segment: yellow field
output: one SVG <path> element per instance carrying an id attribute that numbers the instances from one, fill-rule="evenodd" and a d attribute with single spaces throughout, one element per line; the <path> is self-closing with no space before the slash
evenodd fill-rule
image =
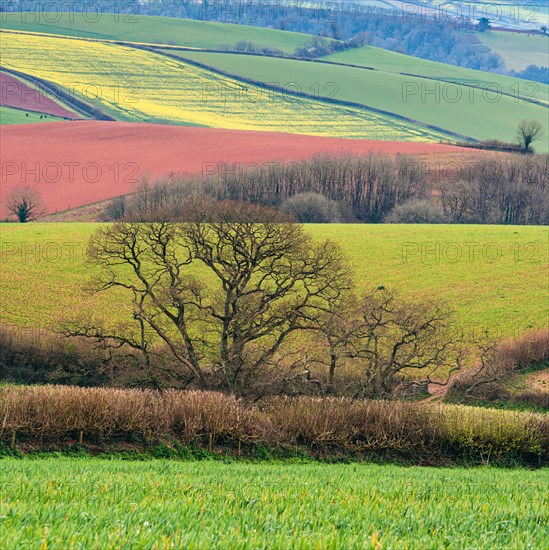
<path id="1" fill-rule="evenodd" d="M 155 122 L 168 121 L 181 124 L 200 125 L 222 128 L 285 132 L 323 136 L 412 141 L 437 141 L 446 136 L 414 124 L 361 110 L 291 96 L 248 85 L 155 53 L 114 44 L 34 35 L 2 33 L 2 65 L 52 82 L 92 102 L 101 105 L 118 119 Z"/>

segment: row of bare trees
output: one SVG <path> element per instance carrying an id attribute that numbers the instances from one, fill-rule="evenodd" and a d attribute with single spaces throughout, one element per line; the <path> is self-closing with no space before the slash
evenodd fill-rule
<path id="1" fill-rule="evenodd" d="M 137 221 L 180 221 L 192 211 L 189 207 L 189 198 L 206 197 L 213 201 L 229 200 L 271 206 L 292 214 L 299 221 L 320 223 L 354 221 L 370 222 L 389 221 L 412 223 L 416 220 L 422 222 L 513 224 L 549 224 L 549 155 L 510 155 L 466 161 L 446 170 L 429 169 L 417 159 L 403 156 L 370 155 L 365 157 L 334 158 L 322 157 L 286 165 L 272 164 L 267 167 L 218 166 L 202 178 L 178 176 L 171 176 L 152 182 L 144 179 L 131 197 L 114 199 L 108 206 L 106 219 Z M 401 214 L 413 210 L 412 215 Z"/>
<path id="2" fill-rule="evenodd" d="M 395 205 L 413 198 L 423 198 L 430 194 L 430 186 L 425 177 L 425 172 L 420 161 L 413 157 L 378 155 L 371 154 L 363 157 L 333 157 L 320 156 L 310 160 L 288 163 L 267 163 L 260 165 L 219 164 L 206 166 L 202 177 L 170 176 L 154 182 L 143 181 L 128 200 L 117 199 L 109 207 L 109 218 L 114 219 L 125 219 L 146 221 L 163 219 L 179 220 L 182 210 L 187 210 L 186 201 L 191 196 L 206 195 L 218 200 L 229 200 L 278 207 L 287 198 L 313 193 L 323 196 L 340 204 L 344 216 L 346 212 L 351 219 L 366 222 L 379 222 Z"/>
<path id="3" fill-rule="evenodd" d="M 403 373 L 419 372 L 427 379 L 442 370 L 446 375 L 464 364 L 464 347 L 447 308 L 432 302 L 403 302 L 382 287 L 363 296 L 353 283 L 352 272 L 340 247 L 335 242 L 315 240 L 298 224 L 288 220 L 274 209 L 228 201 L 209 205 L 207 217 L 184 223 L 162 222 L 119 222 L 99 229 L 90 240 L 88 259 L 101 268 L 101 274 L 93 283 L 92 292 L 122 292 L 131 306 L 128 323 L 106 323 L 76 317 L 65 322 L 64 336 L 90 338 L 100 345 L 140 354 L 150 385 L 159 386 L 158 372 L 169 373 L 178 386 L 220 389 L 239 395 L 262 395 L 276 393 L 335 393 L 359 396 L 387 395 L 401 379 Z"/>
<path id="4" fill-rule="evenodd" d="M 513 155 L 502 158 L 484 159 L 458 167 L 453 181 L 439 186 L 443 208 L 449 222 L 454 223 L 534 224 L 549 224 L 549 155 L 527 156 L 517 156 Z"/>

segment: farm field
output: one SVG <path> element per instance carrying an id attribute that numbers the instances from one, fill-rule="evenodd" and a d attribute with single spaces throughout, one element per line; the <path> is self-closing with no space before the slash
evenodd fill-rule
<path id="1" fill-rule="evenodd" d="M 38 112 L 63 118 L 75 119 L 80 118 L 78 114 L 62 105 L 42 92 L 19 79 L 11 75 L 4 72 L 0 72 L 0 105 L 20 109 Z"/>
<path id="2" fill-rule="evenodd" d="M 44 79 L 69 89 L 104 107 L 118 118 L 142 122 L 169 122 L 225 128 L 285 132 L 291 127 L 292 133 L 368 139 L 390 139 L 408 141 L 438 141 L 448 136 L 442 131 L 431 130 L 415 123 L 357 108 L 334 105 L 319 101 L 292 97 L 251 85 L 245 85 L 237 81 L 155 53 L 107 43 L 95 43 L 92 50 L 86 41 L 35 35 L 4 33 L 2 38 L 3 50 L 3 64 L 7 67 Z"/>
<path id="3" fill-rule="evenodd" d="M 77 548 L 220 548 L 224 547 L 375 548 L 464 548 L 542 548 L 547 538 L 549 480 L 548 471 L 405 467 L 349 464 L 262 464 L 164 461 L 140 462 L 113 460 L 56 458 L 32 460 L 3 459 L 0 471 L 2 529 L 0 533 L 0 547 L 7 549 L 39 547 L 58 548 L 68 545 Z"/>
<path id="4" fill-rule="evenodd" d="M 548 296 L 547 267 L 549 263 L 548 228 L 531 226 L 384 225 L 307 225 L 318 238 L 330 238 L 340 243 L 348 256 L 359 286 L 367 290 L 381 285 L 398 291 L 403 297 L 444 300 L 455 309 L 458 322 L 465 330 L 478 331 L 489 328 L 500 337 L 520 336 L 525 331 L 546 325 Z M 114 323 L 124 319 L 127 314 L 123 300 L 116 306 L 112 303 L 113 295 L 88 296 L 82 289 L 94 272 L 85 262 L 84 255 L 88 238 L 98 226 L 84 223 L 35 223 L 27 225 L 1 225 L 2 243 L 1 259 L 3 297 L 0 307 L 0 323 L 32 329 L 56 328 L 68 312 L 90 313 Z M 28 305 L 21 309 L 22 299 Z"/>
<path id="5" fill-rule="evenodd" d="M 6 29 L 86 38 L 172 45 L 200 48 L 218 49 L 227 46 L 234 46 L 239 40 L 250 41 L 260 47 L 275 47 L 287 53 L 291 53 L 298 47 L 302 46 L 310 39 L 310 35 L 272 29 L 166 17 L 146 16 L 135 14 L 100 13 L 97 18 L 90 16 L 86 17 L 76 11 L 71 14 L 67 13 L 30 12 L 26 13 L 2 13 L 2 28 Z"/>
<path id="6" fill-rule="evenodd" d="M 374 71 L 351 67 L 277 58 L 233 54 L 180 51 L 177 55 L 229 73 L 262 82 L 276 84 L 290 90 L 296 90 L 319 97 L 329 97 L 339 100 L 355 102 L 396 114 L 463 135 L 480 139 L 492 139 L 496 136 L 505 141 L 512 141 L 517 125 L 524 119 L 541 119 L 547 115 L 547 107 L 522 101 L 518 102 L 516 97 L 500 95 L 497 101 L 483 90 L 459 84 L 435 83 L 431 80 L 387 72 L 383 69 Z M 516 80 L 508 78 L 505 82 L 508 88 L 502 91 L 512 94 Z M 491 75 L 487 73 L 480 73 L 485 80 L 484 87 Z M 547 95 L 538 90 L 541 98 L 546 99 Z M 508 114 L 504 117 L 500 116 L 502 108 Z M 383 67 L 382 61 L 377 67 Z"/>
<path id="7" fill-rule="evenodd" d="M 367 141 L 264 132 L 256 132 L 117 122 L 87 121 L 66 122 L 34 127 L 32 132 L 16 126 L 2 128 L 2 156 L 4 163 L 2 193 L 23 183 L 32 184 L 42 195 L 50 213 L 78 207 L 130 192 L 143 175 L 158 176 L 170 173 L 185 173 L 198 174 L 209 171 L 222 170 L 222 164 L 238 163 L 242 170 L 255 170 L 272 161 L 285 162 L 308 158 L 316 154 L 363 154 L 374 153 L 427 155 L 430 162 L 437 164 L 453 163 L 483 154 L 477 151 L 447 145 L 413 142 Z M 34 169 L 37 162 L 41 176 L 26 175 L 28 170 Z"/>
<path id="8" fill-rule="evenodd" d="M 41 115 L 40 113 L 32 112 L 27 112 L 19 109 L 11 108 L 0 104 L 0 125 L 13 125 L 50 122 L 64 120 L 58 117 L 50 115 Z M 3 139 L 4 130 L 3 128 L 0 132 Z"/>
<path id="9" fill-rule="evenodd" d="M 413 74 L 440 80 L 485 87 L 495 84 L 501 86 L 501 91 L 517 97 L 523 97 L 547 103 L 549 99 L 549 86 L 538 83 L 534 83 L 536 87 L 532 89 L 532 83 L 526 80 L 498 74 L 470 69 L 443 63 L 427 60 L 371 46 L 365 46 L 340 52 L 322 58 L 326 61 L 349 64 L 373 68 L 388 72 Z M 523 35 L 515 35 L 511 33 L 500 33 L 511 37 Z M 476 36 L 484 38 L 485 34 L 476 33 Z"/>
<path id="10" fill-rule="evenodd" d="M 497 31 L 489 31 L 484 33 L 479 33 L 476 35 L 478 39 L 482 43 L 500 55 L 504 59 L 506 68 L 519 71 L 524 69 L 529 65 L 548 66 L 549 52 L 549 37 L 538 35 L 529 35 Z"/>

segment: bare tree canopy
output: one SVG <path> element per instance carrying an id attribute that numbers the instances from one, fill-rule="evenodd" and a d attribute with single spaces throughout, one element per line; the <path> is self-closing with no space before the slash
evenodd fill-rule
<path id="1" fill-rule="evenodd" d="M 16 216 L 19 222 L 24 223 L 32 221 L 45 213 L 45 204 L 39 192 L 35 189 L 29 186 L 19 186 L 12 189 L 6 197 L 4 201 L 4 205 L 8 211 Z"/>
<path id="2" fill-rule="evenodd" d="M 525 152 L 530 149 L 530 145 L 540 137 L 544 134 L 543 126 L 537 121 L 527 120 L 523 120 L 519 125 L 517 129 L 516 136 L 519 142 L 523 147 Z"/>
<path id="3" fill-rule="evenodd" d="M 90 240 L 88 258 L 102 268 L 101 277 L 93 284 L 96 292 L 119 289 L 132 295 L 132 314 L 144 342 L 154 336 L 165 344 L 183 371 L 199 386 L 206 387 L 212 384 L 239 393 L 250 387 L 260 372 L 275 360 L 287 338 L 295 331 L 311 329 L 319 312 L 331 310 L 350 285 L 348 270 L 340 248 L 330 241 L 316 242 L 298 224 L 287 221 L 276 211 L 256 206 L 231 203 L 218 203 L 210 213 L 208 223 L 117 223 L 98 230 Z M 80 325 L 66 327 L 65 334 L 98 338 L 99 332 L 91 326 Z M 127 337 L 129 345 L 147 352 L 147 345 L 138 345 L 139 340 L 110 332 L 106 337 L 118 340 Z"/>
<path id="4" fill-rule="evenodd" d="M 462 368 L 467 356 L 466 349 L 463 345 L 463 335 L 453 327 L 451 312 L 446 306 L 432 302 L 408 302 L 397 298 L 393 292 L 382 288 L 371 291 L 360 299 L 349 297 L 345 305 L 319 323 L 319 331 L 324 333 L 328 344 L 330 365 L 329 372 L 329 385 L 333 385 L 335 371 L 346 361 L 351 361 L 352 368 L 360 372 L 360 384 L 354 396 L 380 397 L 390 395 L 397 384 L 407 376 L 414 378 L 418 374 L 429 381 L 434 377 L 447 376 Z"/>

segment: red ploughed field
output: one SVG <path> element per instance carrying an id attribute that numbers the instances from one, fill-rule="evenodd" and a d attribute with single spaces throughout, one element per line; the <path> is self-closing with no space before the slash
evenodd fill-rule
<path id="1" fill-rule="evenodd" d="M 259 170 L 267 168 L 269 162 L 286 163 L 324 153 L 336 155 L 378 153 L 427 155 L 453 153 L 464 151 L 459 147 L 437 144 L 373 141 L 329 138 L 287 134 L 119 122 L 85 121 L 68 121 L 25 125 L 12 125 L 0 126 L 0 135 L 2 148 L 1 187 L 3 197 L 12 187 L 24 185 L 36 188 L 44 199 L 49 212 L 61 211 L 97 202 L 130 192 L 142 176 L 159 176 L 172 173 L 211 174 L 222 170 L 237 169 L 251 176 Z"/>
<path id="2" fill-rule="evenodd" d="M 77 119 L 78 115 L 66 109 L 57 103 L 45 93 L 31 87 L 22 81 L 7 73 L 0 72 L 0 105 L 11 107 L 27 111 L 37 112 L 71 119 Z"/>

